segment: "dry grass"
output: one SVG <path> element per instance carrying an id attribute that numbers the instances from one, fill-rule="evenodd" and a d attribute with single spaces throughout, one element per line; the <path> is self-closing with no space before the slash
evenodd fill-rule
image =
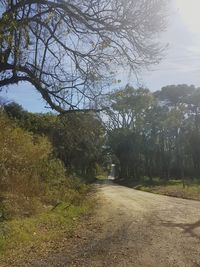
<path id="1" fill-rule="evenodd" d="M 162 181 L 160 185 L 142 185 L 136 186 L 133 188 L 140 190 L 158 194 L 160 194 L 175 197 L 186 199 L 196 200 L 200 201 L 200 185 L 197 183 L 191 183 L 184 187 L 182 181 L 180 180 L 171 180 L 162 184 Z"/>

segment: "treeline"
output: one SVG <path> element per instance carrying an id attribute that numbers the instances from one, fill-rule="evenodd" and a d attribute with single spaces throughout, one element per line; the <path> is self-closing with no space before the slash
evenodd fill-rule
<path id="1" fill-rule="evenodd" d="M 21 106 L 13 102 L 4 106 L 4 112 L 22 128 L 27 131 L 31 132 L 35 135 L 46 136 L 52 145 L 53 147 L 53 154 L 62 161 L 68 173 L 81 177 L 88 181 L 91 181 L 102 166 L 102 158 L 103 146 L 105 139 L 105 130 L 99 118 L 93 113 L 70 113 L 65 115 L 61 115 L 50 113 L 31 113 L 24 110 Z"/>
<path id="2" fill-rule="evenodd" d="M 1 148 L 0 153 L 0 221 L 19 216 L 30 216 L 39 212 L 46 210 L 46 207 L 53 207 L 59 203 L 80 204 L 83 200 L 88 189 L 84 183 L 93 181 L 96 174 L 101 171 L 102 159 L 102 149 L 105 136 L 103 128 L 98 118 L 93 114 L 71 114 L 67 116 L 61 116 L 54 114 L 35 114 L 27 112 L 19 105 L 15 103 L 6 104 L 1 106 L 0 115 L 0 144 Z"/>
<path id="3" fill-rule="evenodd" d="M 39 142 L 44 142 L 38 145 L 38 149 L 45 149 L 49 148 L 48 156 L 58 160 L 64 168 L 67 175 L 79 176 L 87 181 L 92 181 L 98 173 L 103 173 L 108 174 L 111 162 L 116 163 L 116 176 L 120 178 L 136 180 L 146 176 L 150 178 L 157 177 L 163 179 L 178 178 L 176 179 L 200 178 L 200 89 L 193 86 L 183 85 L 172 85 L 164 87 L 159 91 L 155 92 L 151 92 L 147 89 L 142 88 L 136 89 L 130 86 L 117 90 L 107 96 L 101 101 L 104 112 L 101 113 L 101 120 L 99 114 L 91 113 L 69 113 L 65 115 L 60 115 L 51 113 L 41 114 L 32 113 L 25 111 L 22 107 L 15 103 L 4 105 L 1 115 L 9 117 L 9 120 L 17 127 L 24 131 L 25 135 L 31 135 L 34 146 Z M 4 131 L 4 127 L 1 127 L 1 131 Z M 6 169 L 4 163 L 2 168 Z M 37 153 L 42 155 L 42 151 Z M 42 144 L 46 142 L 47 146 Z"/>
<path id="4" fill-rule="evenodd" d="M 114 92 L 105 100 L 105 104 L 110 106 L 106 113 L 106 121 L 108 136 L 108 143 L 113 155 L 113 160 L 116 164 L 116 170 L 118 178 L 133 179 L 138 179 L 145 176 L 152 178 L 157 177 L 164 179 L 175 178 L 179 179 L 194 178 L 200 178 L 200 89 L 193 86 L 181 85 L 176 86 L 172 85 L 163 88 L 159 91 L 153 93 L 146 89 L 141 88 L 135 89 L 129 86 L 123 89 Z"/>

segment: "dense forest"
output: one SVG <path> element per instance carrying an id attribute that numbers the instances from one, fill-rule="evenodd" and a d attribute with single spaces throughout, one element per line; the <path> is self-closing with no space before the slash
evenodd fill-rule
<path id="1" fill-rule="evenodd" d="M 117 166 L 117 175 L 122 178 L 127 179 L 139 179 L 145 176 L 152 178 L 157 177 L 164 179 L 176 178 L 180 179 L 193 178 L 200 178 L 200 110 L 200 89 L 193 86 L 181 85 L 172 85 L 164 87 L 159 91 L 153 93 L 148 90 L 143 88 L 135 89 L 129 86 L 114 92 L 106 99 L 105 103 L 110 107 L 107 111 L 107 118 L 106 123 L 108 138 L 108 143 L 113 155 L 113 159 Z"/>
<path id="2" fill-rule="evenodd" d="M 99 114 L 94 112 L 59 115 L 51 113 L 41 114 L 35 114 L 27 112 L 19 105 L 15 103 L 10 103 L 3 106 L 4 113 L 20 127 L 36 136 L 46 136 L 50 142 L 52 146 L 53 155 L 60 160 L 65 167 L 69 175 L 76 175 L 88 181 L 93 181 L 96 176 L 101 173 L 108 174 L 111 162 L 116 164 L 116 177 L 126 179 L 138 180 L 146 175 L 148 178 L 159 177 L 162 179 L 168 179 L 173 178 L 178 179 L 199 178 L 200 174 L 200 149 L 199 145 L 200 139 L 200 89 L 193 86 L 183 85 L 174 85 L 163 87 L 160 91 L 152 92 L 144 88 L 135 89 L 128 85 L 125 88 L 115 91 L 103 98 L 101 102 L 103 111 Z"/>
<path id="3" fill-rule="evenodd" d="M 74 174 L 87 180 L 93 179 L 97 168 L 98 171 L 98 166 L 102 166 L 102 151 L 105 140 L 105 130 L 98 116 L 94 113 L 80 113 L 61 115 L 50 113 L 43 114 L 41 113 L 31 113 L 26 111 L 19 105 L 13 102 L 10 103 L 4 106 L 4 111 L 9 117 L 17 123 L 17 125 L 27 131 L 31 132 L 35 135 L 46 136 L 53 146 L 53 155 L 61 160 L 65 166 L 68 174 Z"/>

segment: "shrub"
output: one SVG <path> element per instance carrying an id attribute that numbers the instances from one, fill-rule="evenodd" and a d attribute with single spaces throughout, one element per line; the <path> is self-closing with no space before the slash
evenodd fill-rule
<path id="1" fill-rule="evenodd" d="M 34 136 L 30 133 L 29 133 L 18 127 L 1 113 L 0 116 L 0 144 L 1 148 L 0 153 L 0 181 L 1 189 L 8 192 L 13 193 L 19 193 L 25 196 L 29 196 L 36 195 L 42 192 L 42 181 L 41 170 L 43 163 L 47 161 L 51 153 L 51 145 L 46 137 Z"/>
<path id="2" fill-rule="evenodd" d="M 14 216 L 29 216 L 41 210 L 44 205 L 54 205 L 58 202 L 62 201 L 69 202 L 79 202 L 84 192 L 83 186 L 76 179 L 66 178 L 66 171 L 62 162 L 52 156 L 52 146 L 46 137 L 34 135 L 33 134 L 22 129 L 9 119 L 1 111 L 0 116 L 0 144 L 1 148 L 0 153 L 0 220 Z"/>

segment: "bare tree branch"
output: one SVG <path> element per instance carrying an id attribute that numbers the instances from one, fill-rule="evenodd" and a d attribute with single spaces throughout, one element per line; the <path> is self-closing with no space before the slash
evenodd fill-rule
<path id="1" fill-rule="evenodd" d="M 68 0 L 13 0 L 12 4 L 8 1 L 1 1 L 0 6 L 0 87 L 24 81 L 31 83 L 51 107 L 59 112 L 63 112 L 75 110 L 85 110 L 90 106 L 91 101 L 101 94 L 105 85 L 109 86 L 118 67 L 129 67 L 136 72 L 148 64 L 157 63 L 160 59 L 161 48 L 156 41 L 157 34 L 165 28 L 165 8 L 167 0 Z"/>

